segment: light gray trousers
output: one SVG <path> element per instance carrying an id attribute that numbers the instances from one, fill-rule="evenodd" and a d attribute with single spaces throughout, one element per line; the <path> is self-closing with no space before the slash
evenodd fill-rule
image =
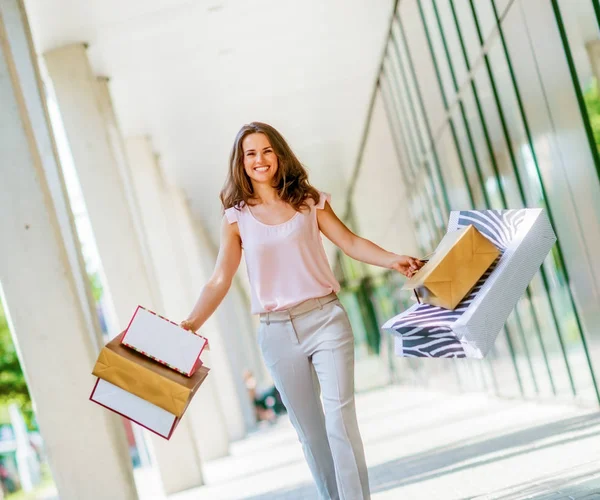
<path id="1" fill-rule="evenodd" d="M 346 312 L 334 293 L 326 297 L 309 300 L 288 310 L 261 314 L 258 341 L 264 358 L 302 445 L 305 456 L 322 499 L 363 500 L 370 499 L 368 476 L 363 447 L 356 417 L 354 393 L 354 338 Z M 322 405 L 318 392 L 322 393 Z"/>

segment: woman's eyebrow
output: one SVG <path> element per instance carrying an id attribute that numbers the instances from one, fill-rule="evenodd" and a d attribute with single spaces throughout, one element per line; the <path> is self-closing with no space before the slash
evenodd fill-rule
<path id="1" fill-rule="evenodd" d="M 255 152 L 255 150 L 253 149 L 248 149 L 244 151 L 244 153 L 253 152 Z M 273 149 L 272 146 L 266 146 L 268 147 L 264 147 L 263 150 L 264 151 L 268 149 Z"/>

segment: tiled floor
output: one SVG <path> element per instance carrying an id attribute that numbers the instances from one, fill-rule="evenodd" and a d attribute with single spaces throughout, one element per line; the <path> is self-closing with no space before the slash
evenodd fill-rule
<path id="1" fill-rule="evenodd" d="M 531 498 L 548 500 L 573 499 L 600 500 L 600 413 L 571 406 L 500 400 L 481 394 L 450 395 L 397 387 L 391 387 L 358 396 L 357 407 L 367 457 L 373 499 L 434 500 L 513 500 Z M 245 440 L 233 444 L 231 456 L 205 464 L 206 486 L 172 496 L 169 500 L 209 500 L 232 499 L 271 500 L 317 498 L 299 443 L 287 419 L 282 419 L 277 425 L 258 431 Z"/>

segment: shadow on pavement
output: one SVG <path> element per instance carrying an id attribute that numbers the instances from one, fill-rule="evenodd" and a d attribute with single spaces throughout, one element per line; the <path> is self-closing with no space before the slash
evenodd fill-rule
<path id="1" fill-rule="evenodd" d="M 488 437 L 484 435 L 465 440 L 457 441 L 446 446 L 432 449 L 413 455 L 396 459 L 370 468 L 371 488 L 372 494 L 474 468 L 494 462 L 529 453 L 529 449 L 518 449 L 548 438 L 554 438 L 552 442 L 536 446 L 535 451 L 589 438 L 600 434 L 600 413 L 592 413 L 587 415 L 579 416 L 521 430 Z M 316 498 L 316 490 L 312 484 L 304 484 L 288 489 L 276 490 L 263 494 L 244 498 L 248 500 L 284 500 Z M 560 435 L 584 430 L 588 432 L 572 437 L 556 438 Z M 488 457 L 499 452 L 505 452 L 498 456 Z M 505 500 L 513 498 L 509 496 Z"/>

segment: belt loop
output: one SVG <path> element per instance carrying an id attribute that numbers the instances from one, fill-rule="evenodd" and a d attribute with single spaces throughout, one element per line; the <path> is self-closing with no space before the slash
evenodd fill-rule
<path id="1" fill-rule="evenodd" d="M 270 325 L 270 313 L 268 312 L 266 312 L 266 324 L 269 325 Z"/>
<path id="2" fill-rule="evenodd" d="M 317 301 L 319 305 L 319 309 L 323 310 L 321 309 L 323 309 L 323 305 L 321 300 L 320 298 L 316 298 Z"/>

